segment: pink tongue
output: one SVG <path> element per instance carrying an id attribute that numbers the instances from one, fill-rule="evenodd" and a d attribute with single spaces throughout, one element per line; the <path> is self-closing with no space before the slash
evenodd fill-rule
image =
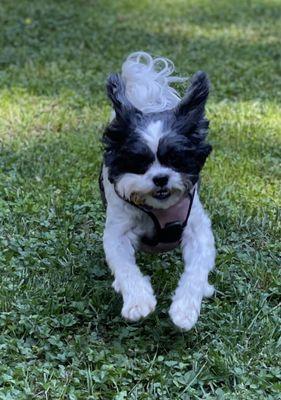
<path id="1" fill-rule="evenodd" d="M 177 203 L 167 209 L 153 209 L 153 213 L 157 218 L 162 229 L 163 228 L 164 228 L 166 224 L 171 222 L 178 221 L 182 223 L 183 224 L 184 223 L 188 212 L 190 201 L 189 195 L 188 197 L 185 197 Z"/>

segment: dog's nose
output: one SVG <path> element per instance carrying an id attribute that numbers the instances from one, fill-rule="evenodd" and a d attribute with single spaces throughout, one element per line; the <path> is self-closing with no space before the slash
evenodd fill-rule
<path id="1" fill-rule="evenodd" d="M 155 184 L 157 186 L 161 187 L 165 186 L 168 182 L 169 177 L 166 175 L 158 175 L 153 178 L 154 185 Z"/>

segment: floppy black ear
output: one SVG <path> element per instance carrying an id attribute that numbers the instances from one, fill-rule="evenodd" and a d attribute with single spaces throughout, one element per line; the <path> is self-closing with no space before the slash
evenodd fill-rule
<path id="1" fill-rule="evenodd" d="M 133 112 L 139 112 L 132 104 L 127 98 L 125 92 L 125 84 L 120 74 L 111 74 L 108 79 L 106 87 L 108 96 L 111 101 L 115 111 L 117 119 L 118 118 L 126 119 L 128 113 Z"/>
<path id="2" fill-rule="evenodd" d="M 108 96 L 112 103 L 113 107 L 115 111 L 115 117 L 109 124 L 106 128 L 104 132 L 103 138 L 103 142 L 109 147 L 113 145 L 121 145 L 125 141 L 128 136 L 133 130 L 133 128 L 142 112 L 135 108 L 132 104 L 127 98 L 125 92 L 125 84 L 122 78 L 119 74 L 111 74 L 108 79 L 106 87 Z"/>
<path id="3" fill-rule="evenodd" d="M 176 119 L 176 128 L 179 133 L 187 135 L 191 134 L 195 131 L 197 131 L 201 128 L 206 131 L 208 127 L 208 122 L 204 116 L 205 110 L 205 106 L 208 96 L 210 87 L 210 83 L 206 73 L 201 71 L 196 72 L 191 79 L 191 83 L 184 97 L 174 111 Z"/>

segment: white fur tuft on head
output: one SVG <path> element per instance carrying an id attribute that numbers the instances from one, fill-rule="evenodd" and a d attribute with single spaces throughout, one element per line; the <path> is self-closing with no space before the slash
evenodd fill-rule
<path id="1" fill-rule="evenodd" d="M 153 59 L 148 53 L 140 51 L 130 54 L 127 58 L 122 67 L 122 77 L 124 80 L 126 88 L 126 95 L 128 99 L 136 108 L 145 113 L 160 112 L 172 109 L 178 104 L 181 99 L 177 91 L 169 85 L 170 83 L 177 82 L 182 82 L 187 80 L 187 78 L 171 76 L 175 69 L 173 62 L 166 58 L 158 57 Z"/>

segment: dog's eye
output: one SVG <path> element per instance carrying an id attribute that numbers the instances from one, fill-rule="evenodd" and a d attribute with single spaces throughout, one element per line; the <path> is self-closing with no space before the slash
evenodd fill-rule
<path id="1" fill-rule="evenodd" d="M 189 148 L 185 146 L 178 146 L 174 148 L 171 146 L 163 151 L 158 153 L 158 158 L 160 163 L 173 169 L 177 171 L 193 175 L 198 175 L 204 164 L 207 157 L 211 151 L 211 146 L 207 144 L 201 144 L 200 146 Z"/>
<path id="2" fill-rule="evenodd" d="M 179 149 L 171 149 L 170 147 L 169 151 L 163 152 L 159 155 L 159 161 L 163 164 L 169 167 L 177 169 L 181 169 L 182 167 L 186 162 L 186 156 L 187 156 L 186 152 L 182 151 Z"/>
<path id="3" fill-rule="evenodd" d="M 122 160 L 123 168 L 124 172 L 128 172 L 138 174 L 144 174 L 152 163 L 154 159 L 152 152 L 148 151 L 143 152 L 131 151 L 127 151 L 122 154 Z"/>

